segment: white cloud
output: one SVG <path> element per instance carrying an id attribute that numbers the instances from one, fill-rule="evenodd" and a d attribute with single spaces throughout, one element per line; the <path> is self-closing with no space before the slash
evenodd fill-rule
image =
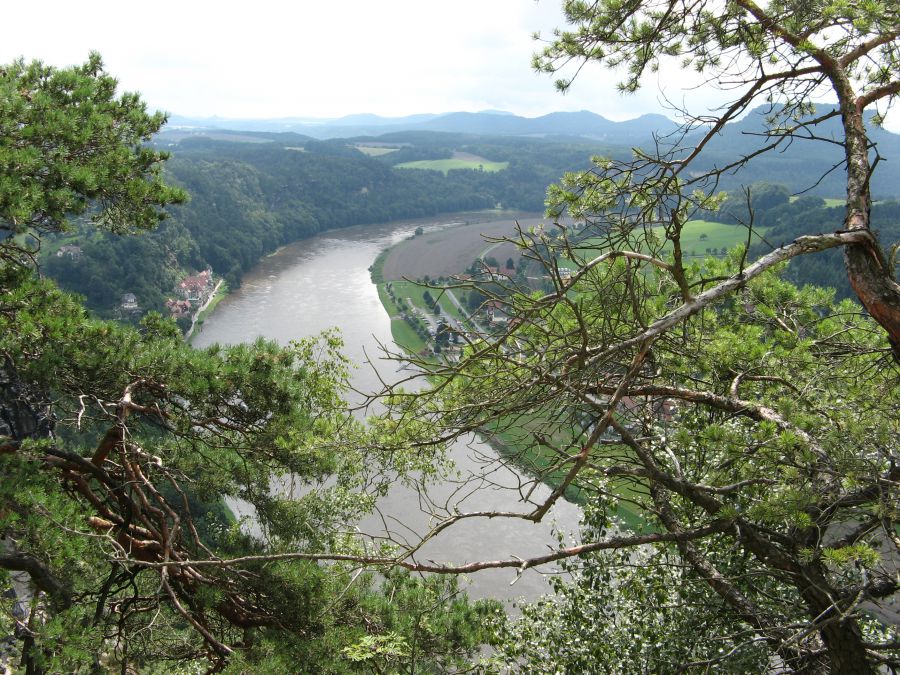
<path id="1" fill-rule="evenodd" d="M 232 117 L 332 117 L 363 112 L 389 115 L 494 108 L 532 116 L 556 110 L 588 109 L 616 120 L 662 110 L 658 88 L 651 82 L 635 96 L 623 97 L 614 91 L 615 76 L 599 68 L 588 68 L 566 97 L 555 93 L 551 78 L 531 72 L 530 56 L 540 46 L 530 38 L 536 30 L 547 36 L 562 22 L 559 0 L 457 0 L 451 3 L 422 0 L 345 0 L 339 3 L 261 0 L 252 3 L 160 0 L 152 4 L 102 0 L 41 0 L 6 4 L 4 8 L 4 34 L 0 44 L 0 63 L 21 55 L 61 66 L 82 61 L 90 50 L 99 50 L 124 89 L 141 91 L 150 106 L 184 115 Z M 715 99 L 700 91 L 683 92 L 684 72 L 666 71 L 666 94 L 679 104 L 686 96 L 692 105 L 709 107 Z"/>

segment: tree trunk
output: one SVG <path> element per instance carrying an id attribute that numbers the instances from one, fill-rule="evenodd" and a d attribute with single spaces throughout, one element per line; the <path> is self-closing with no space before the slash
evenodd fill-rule
<path id="1" fill-rule="evenodd" d="M 893 279 L 893 271 L 871 230 L 869 181 L 871 169 L 868 157 L 868 140 L 863 121 L 863 110 L 859 109 L 848 81 L 841 73 L 834 81 L 840 102 L 845 139 L 845 147 L 847 167 L 847 210 L 845 226 L 849 230 L 865 230 L 871 233 L 871 241 L 865 244 L 847 245 L 844 250 L 845 263 L 850 283 L 860 301 L 874 320 L 885 329 L 896 360 L 900 363 L 900 285 Z"/>
<path id="2" fill-rule="evenodd" d="M 798 588 L 818 629 L 825 646 L 830 667 L 830 675 L 868 675 L 876 672 L 868 657 L 858 620 L 854 614 L 846 618 L 838 618 L 846 608 L 835 604 L 836 591 L 828 583 L 825 571 L 819 566 L 814 564 L 802 568 L 802 585 Z"/>
<path id="3" fill-rule="evenodd" d="M 859 627 L 855 618 L 842 621 L 837 621 L 826 626 L 820 631 L 826 646 L 831 668 L 831 675 L 863 675 L 874 674 L 876 671 L 868 659 Z"/>
<path id="4" fill-rule="evenodd" d="M 860 301 L 875 321 L 879 323 L 886 331 L 895 359 L 900 363 L 900 286 L 891 278 L 891 271 L 883 257 L 874 236 L 872 245 L 846 245 L 844 252 L 845 264 L 851 285 Z"/>

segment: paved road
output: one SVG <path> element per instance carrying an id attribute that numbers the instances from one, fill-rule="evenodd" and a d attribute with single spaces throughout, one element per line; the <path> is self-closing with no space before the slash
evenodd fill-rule
<path id="1" fill-rule="evenodd" d="M 450 300 L 451 302 L 469 322 L 476 331 L 482 334 L 486 334 L 487 332 L 481 325 L 477 323 L 467 310 L 459 301 L 451 289 L 447 289 L 443 291 Z"/>

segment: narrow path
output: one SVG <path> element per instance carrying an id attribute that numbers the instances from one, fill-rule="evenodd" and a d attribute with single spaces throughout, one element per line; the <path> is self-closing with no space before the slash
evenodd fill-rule
<path id="1" fill-rule="evenodd" d="M 494 250 L 507 242 L 500 241 L 502 242 L 497 242 L 492 244 L 481 251 L 478 258 L 483 261 L 485 257 L 486 257 Z"/>

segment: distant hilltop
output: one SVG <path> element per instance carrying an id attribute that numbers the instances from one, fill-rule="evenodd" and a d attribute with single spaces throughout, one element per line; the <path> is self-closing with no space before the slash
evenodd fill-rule
<path id="1" fill-rule="evenodd" d="M 662 115 L 648 114 L 627 121 L 615 122 L 591 111 L 568 112 L 556 112 L 533 118 L 522 117 L 508 112 L 491 110 L 479 112 L 455 112 L 440 114 L 420 114 L 401 117 L 383 117 L 372 114 L 356 114 L 334 119 L 284 118 L 262 120 L 256 119 L 190 118 L 177 115 L 170 116 L 169 128 L 181 127 L 262 132 L 293 132 L 320 139 L 378 135 L 398 131 L 428 131 L 484 135 L 550 137 L 575 137 L 628 144 L 645 140 L 653 133 L 667 133 L 677 128 L 677 123 Z"/>

